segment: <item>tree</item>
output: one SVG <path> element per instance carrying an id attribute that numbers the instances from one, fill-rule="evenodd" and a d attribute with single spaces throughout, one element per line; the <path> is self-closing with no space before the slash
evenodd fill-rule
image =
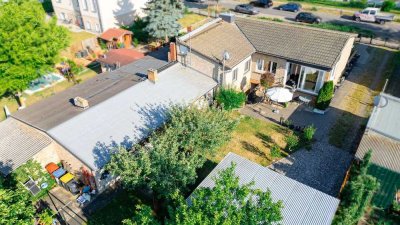
<path id="1" fill-rule="evenodd" d="M 216 96 L 216 100 L 218 104 L 222 105 L 225 110 L 230 110 L 242 107 L 246 99 L 246 97 L 245 93 L 241 92 L 239 92 L 233 89 L 229 89 L 221 88 L 218 92 Z"/>
<path id="2" fill-rule="evenodd" d="M 212 188 L 199 188 L 190 196 L 190 204 L 180 195 L 176 192 L 175 197 L 178 205 L 169 207 L 169 217 L 166 219 L 165 224 L 184 225 L 188 224 L 197 225 L 232 224 L 230 225 L 251 224 L 259 224 L 261 225 L 278 224 L 282 219 L 281 211 L 282 207 L 282 202 L 273 202 L 270 191 L 263 192 L 257 189 L 253 189 L 254 183 L 239 185 L 239 178 L 234 174 L 235 166 L 233 163 L 232 166 L 221 172 L 214 179 L 216 185 Z M 137 216 L 141 214 L 147 218 L 151 215 L 151 210 L 148 206 L 147 209 L 139 212 Z"/>
<path id="3" fill-rule="evenodd" d="M 317 97 L 316 104 L 316 108 L 321 109 L 319 110 L 324 110 L 328 108 L 334 93 L 334 86 L 333 81 L 329 81 L 325 82 L 322 88 L 321 88 Z"/>
<path id="4" fill-rule="evenodd" d="M 29 0 L 23 1 L 15 0 L 11 0 L 0 6 L 0 97 L 9 94 L 14 94 L 23 90 L 28 87 L 29 82 L 39 77 L 44 73 L 52 70 L 55 62 L 58 57 L 60 50 L 64 49 L 68 44 L 69 39 L 67 31 L 64 27 L 57 26 L 55 17 L 47 21 L 46 16 L 41 4 L 35 0 Z"/>
<path id="5" fill-rule="evenodd" d="M 33 224 L 33 220 L 35 212 L 34 207 L 30 199 L 30 197 L 26 190 L 22 189 L 12 188 L 6 187 L 3 182 L 4 182 L 0 177 L 0 224 L 19 224 L 23 225 L 26 224 L 28 225 Z"/>
<path id="6" fill-rule="evenodd" d="M 195 107 L 172 106 L 168 114 L 168 122 L 158 131 L 153 132 L 149 139 L 147 144 L 143 146 L 137 146 L 131 151 L 121 148 L 112 155 L 110 162 L 106 165 L 106 169 L 110 171 L 113 175 L 119 176 L 124 186 L 129 189 L 134 189 L 140 186 L 144 186 L 152 190 L 156 203 L 161 203 L 163 199 L 168 199 L 177 190 L 185 190 L 188 184 L 193 184 L 197 177 L 196 170 L 202 166 L 206 160 L 205 156 L 214 153 L 215 149 L 225 142 L 230 139 L 230 134 L 234 128 L 237 122 L 231 119 L 227 113 L 214 107 L 203 109 L 199 109 Z"/>
<path id="7" fill-rule="evenodd" d="M 334 219 L 333 224 L 338 225 L 347 225 L 356 224 L 364 214 L 371 201 L 374 194 L 379 187 L 379 183 L 376 178 L 366 173 L 370 164 L 371 154 L 372 154 L 370 149 L 364 157 L 363 161 L 358 169 L 352 171 L 353 178 L 346 186 L 343 192 L 343 198 L 339 209 L 337 214 Z"/>
<path id="8" fill-rule="evenodd" d="M 148 23 L 145 29 L 151 36 L 157 39 L 165 38 L 165 41 L 168 42 L 168 39 L 171 37 L 177 36 L 181 27 L 178 21 L 182 17 L 184 6 L 181 0 L 151 0 L 146 3 L 146 7 L 145 11 L 147 14 L 146 18 Z"/>
<path id="9" fill-rule="evenodd" d="M 381 10 L 385 12 L 389 12 L 396 7 L 396 5 L 395 1 L 391 0 L 385 0 L 382 5 L 381 8 Z"/>

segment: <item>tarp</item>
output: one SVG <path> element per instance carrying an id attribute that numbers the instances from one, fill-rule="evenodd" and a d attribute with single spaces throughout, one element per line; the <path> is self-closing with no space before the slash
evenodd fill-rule
<path id="1" fill-rule="evenodd" d="M 60 178 L 60 181 L 64 183 L 65 184 L 66 184 L 74 178 L 74 175 L 68 172 L 69 173 L 67 173 L 63 176 Z"/>
<path id="2" fill-rule="evenodd" d="M 56 178 L 59 178 L 63 176 L 66 172 L 63 168 L 61 168 L 57 169 L 56 171 L 54 171 L 52 175 Z"/>

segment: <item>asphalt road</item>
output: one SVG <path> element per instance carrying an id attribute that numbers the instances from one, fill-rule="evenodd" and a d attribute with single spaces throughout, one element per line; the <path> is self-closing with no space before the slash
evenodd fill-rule
<path id="1" fill-rule="evenodd" d="M 335 15 L 328 14 L 315 12 L 315 14 L 321 17 L 323 22 L 330 22 L 338 24 L 351 25 L 359 27 L 363 29 L 370 30 L 375 33 L 376 37 L 377 38 L 394 42 L 400 42 L 400 23 L 389 22 L 383 25 L 373 23 L 359 22 L 352 20 L 352 18 L 347 18 L 344 16 L 340 17 Z M 282 11 L 273 8 L 277 6 L 276 4 L 274 7 L 268 8 L 258 8 L 261 13 L 256 16 L 267 16 L 280 18 L 289 21 L 294 22 L 294 19 L 297 14 L 292 12 Z M 232 0 L 221 0 L 219 5 L 225 8 L 233 9 L 238 3 Z M 200 9 L 204 9 L 207 7 L 206 4 L 195 3 L 189 2 L 185 2 L 185 5 L 189 8 L 193 10 Z"/>

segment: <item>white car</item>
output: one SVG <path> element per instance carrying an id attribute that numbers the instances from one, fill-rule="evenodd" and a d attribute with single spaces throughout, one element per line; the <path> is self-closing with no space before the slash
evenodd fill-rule
<path id="1" fill-rule="evenodd" d="M 359 12 L 356 12 L 353 17 L 353 19 L 357 21 L 372 22 L 383 24 L 386 22 L 393 21 L 394 19 L 394 15 L 380 13 L 380 9 L 378 8 L 374 8 L 368 7 Z"/>

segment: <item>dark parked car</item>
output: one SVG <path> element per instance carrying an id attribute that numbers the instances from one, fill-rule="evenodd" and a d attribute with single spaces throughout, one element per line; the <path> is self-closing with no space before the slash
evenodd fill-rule
<path id="1" fill-rule="evenodd" d="M 262 7 L 266 8 L 274 6 L 273 5 L 273 4 L 272 0 L 255 0 L 257 1 L 253 1 L 249 3 L 251 4 L 258 7 Z"/>
<path id="2" fill-rule="evenodd" d="M 301 5 L 297 3 L 286 3 L 288 4 L 284 4 L 277 7 L 277 9 L 286 11 L 297 12 L 301 10 Z"/>
<path id="3" fill-rule="evenodd" d="M 235 7 L 235 11 L 238 12 L 248 14 L 254 15 L 259 13 L 259 11 L 258 10 L 254 8 L 255 7 L 249 4 L 240 4 L 242 5 L 238 5 Z"/>
<path id="4" fill-rule="evenodd" d="M 321 17 L 319 17 L 311 13 L 306 12 L 302 12 L 298 14 L 297 15 L 295 18 L 296 22 L 298 22 L 313 23 L 317 24 L 321 22 L 322 21 Z"/>

